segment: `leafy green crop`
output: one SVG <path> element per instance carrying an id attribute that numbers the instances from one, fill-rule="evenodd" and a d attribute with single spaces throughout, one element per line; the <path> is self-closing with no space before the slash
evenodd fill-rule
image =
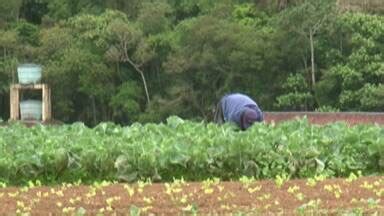
<path id="1" fill-rule="evenodd" d="M 0 127 L 0 181 L 12 184 L 22 184 L 31 180 L 39 180 L 45 183 L 74 182 L 80 179 L 84 182 L 99 180 L 110 180 L 133 181 L 150 177 L 154 181 L 165 181 L 183 177 L 187 180 L 200 180 L 214 177 L 218 177 L 224 180 L 237 179 L 241 176 L 253 176 L 257 178 L 273 178 L 278 175 L 286 175 L 290 178 L 305 178 L 317 175 L 338 176 L 347 176 L 352 172 L 362 171 L 365 175 L 381 173 L 384 169 L 384 127 L 376 125 L 359 125 L 350 127 L 343 123 L 336 123 L 323 126 L 311 125 L 304 119 L 277 124 L 257 124 L 246 131 L 238 131 L 230 125 L 222 126 L 210 123 L 185 121 L 177 117 L 170 117 L 165 124 L 147 124 L 143 125 L 136 123 L 128 127 L 123 127 L 110 123 L 102 123 L 94 128 L 88 128 L 82 123 L 60 126 L 46 126 L 40 125 L 28 128 L 20 124 L 14 124 L 7 127 Z"/>

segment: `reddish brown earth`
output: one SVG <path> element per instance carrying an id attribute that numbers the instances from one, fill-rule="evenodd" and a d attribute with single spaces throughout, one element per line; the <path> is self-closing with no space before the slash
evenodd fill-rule
<path id="1" fill-rule="evenodd" d="M 325 124 L 335 122 L 346 122 L 351 125 L 360 124 L 377 124 L 384 125 L 384 112 L 379 112 L 375 113 L 371 112 L 334 112 L 336 113 L 328 112 L 265 112 L 264 115 L 265 121 L 269 123 L 272 122 L 276 122 L 276 123 L 294 119 L 299 118 L 307 117 L 310 123 L 317 124 Z M 47 122 L 43 122 L 43 124 L 48 125 L 59 125 L 63 124 L 62 122 L 55 120 Z M 23 123 L 29 127 L 34 125 L 39 122 L 33 121 L 24 121 Z M 6 126 L 8 122 L 0 123 L 0 127 L 2 126 Z"/>
<path id="2" fill-rule="evenodd" d="M 248 185 L 240 182 L 182 183 L 171 183 L 169 188 L 164 184 L 150 184 L 139 187 L 139 184 L 130 185 L 126 184 L 115 184 L 100 186 L 79 186 L 69 185 L 53 187 L 40 187 L 30 188 L 27 192 L 26 188 L 6 188 L 0 189 L 0 215 L 14 215 L 26 212 L 36 215 L 75 215 L 76 212 L 88 215 L 124 215 L 129 215 L 132 210 L 140 210 L 143 215 L 191 215 L 195 212 L 199 215 L 230 215 L 241 212 L 250 215 L 315 215 L 339 215 L 347 213 L 376 213 L 380 215 L 384 215 L 384 177 L 361 177 L 350 182 L 345 179 L 334 179 L 319 181 L 314 185 L 308 185 L 309 180 L 294 180 L 286 182 L 280 187 L 273 181 L 254 181 Z"/>
<path id="3" fill-rule="evenodd" d="M 323 124 L 341 121 L 352 125 L 357 124 L 372 124 L 376 123 L 379 124 L 384 125 L 384 113 L 355 112 L 341 112 L 337 113 L 315 112 L 265 112 L 265 122 L 280 122 L 297 118 L 301 118 L 305 116 L 307 117 L 310 123 L 319 124 Z"/>

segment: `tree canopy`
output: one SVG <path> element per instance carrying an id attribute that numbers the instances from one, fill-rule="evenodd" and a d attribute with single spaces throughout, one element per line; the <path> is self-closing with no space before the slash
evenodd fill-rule
<path id="1" fill-rule="evenodd" d="M 56 119 L 66 122 L 82 121 L 90 125 L 103 121 L 113 121 L 124 124 L 136 122 L 161 121 L 173 114 L 188 118 L 211 120 L 213 109 L 222 95 L 232 92 L 243 92 L 253 97 L 263 110 L 332 111 L 384 111 L 384 18 L 377 5 L 373 11 L 369 7 L 351 11 L 347 1 L 327 0 L 262 1 L 240 0 L 158 0 L 127 0 L 18 0 L 10 1 L 0 0 L 0 118 L 5 119 L 9 118 L 9 84 L 17 82 L 16 69 L 19 64 L 32 62 L 43 65 L 43 81 L 51 85 L 53 92 L 53 112 Z"/>

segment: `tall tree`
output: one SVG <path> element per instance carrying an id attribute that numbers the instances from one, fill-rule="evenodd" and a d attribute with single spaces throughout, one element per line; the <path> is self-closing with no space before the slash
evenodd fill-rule
<path id="1" fill-rule="evenodd" d="M 143 3 L 138 16 L 137 20 L 140 26 L 140 29 L 146 34 L 155 34 L 167 31 L 171 28 L 171 21 L 173 21 L 169 18 L 171 17 L 172 9 L 170 5 L 164 1 L 156 1 L 158 2 L 148 3 L 150 2 Z"/>
<path id="2" fill-rule="evenodd" d="M 183 22 L 177 27 L 179 42 L 174 48 L 174 52 L 168 59 L 165 65 L 167 71 L 173 75 L 174 79 L 178 79 L 177 85 L 180 85 L 181 92 L 190 92 L 184 96 L 185 100 L 180 102 L 191 104 L 186 109 L 193 113 L 199 112 L 203 117 L 208 118 L 211 106 L 224 94 L 235 91 L 245 92 L 258 99 L 262 96 L 263 88 L 268 88 L 264 79 L 270 76 L 266 73 L 273 71 L 272 66 L 268 65 L 276 60 L 264 51 L 269 49 L 269 43 L 264 34 L 264 29 L 252 26 L 248 26 L 209 16 L 203 16 L 195 19 L 187 20 Z M 263 70 L 269 68 L 267 71 Z"/>
<path id="3" fill-rule="evenodd" d="M 14 83 L 16 82 L 15 71 L 15 67 L 17 62 L 16 53 L 17 49 L 18 51 L 18 37 L 17 32 L 13 30 L 9 30 L 5 31 L 4 30 L 0 30 L 0 49 L 2 50 L 2 54 L 0 58 L 1 66 L 1 71 L 0 71 L 6 78 L 1 79 L 1 83 L 5 85 L 1 85 L 0 89 L 4 88 L 8 88 L 9 82 L 10 80 L 13 84 Z"/>
<path id="4" fill-rule="evenodd" d="M 384 48 L 384 33 L 384 27 L 382 24 L 384 20 L 382 16 L 371 15 L 356 13 L 347 13 L 339 17 L 336 23 L 336 28 L 341 30 L 343 38 L 342 40 L 343 48 L 337 55 L 342 57 L 337 58 L 324 73 L 324 75 L 316 87 L 317 96 L 322 104 L 335 107 L 344 110 L 383 111 L 384 103 L 384 56 L 382 51 Z M 335 50 L 329 49 L 326 55 L 331 56 L 335 56 Z"/>
<path id="5" fill-rule="evenodd" d="M 20 16 L 24 19 L 34 24 L 41 24 L 43 16 L 47 14 L 48 10 L 47 5 L 49 1 L 45 0 L 23 0 L 22 3 L 20 10 Z"/>
<path id="6" fill-rule="evenodd" d="M 10 21 L 14 21 L 18 19 L 19 18 L 20 10 L 22 4 L 22 0 L 11 0 L 13 1 L 5 0 L 0 0 L 0 19 L 7 22 Z"/>
<path id="7" fill-rule="evenodd" d="M 324 0 L 320 1 L 316 0 L 303 0 L 303 2 L 295 6 L 289 8 L 284 11 L 281 16 L 281 23 L 284 28 L 297 34 L 297 36 L 302 38 L 307 41 L 310 50 L 311 80 L 311 84 L 312 90 L 316 83 L 316 68 L 315 51 L 316 35 L 330 23 L 335 19 L 336 11 L 336 0 Z"/>
<path id="8" fill-rule="evenodd" d="M 139 10 L 143 1 L 141 0 L 105 0 L 105 4 L 107 9 L 118 10 L 125 13 L 129 18 L 136 18 L 139 12 Z"/>
<path id="9" fill-rule="evenodd" d="M 86 43 L 90 43 L 102 53 L 106 56 L 107 60 L 120 63 L 127 64 L 135 70 L 139 75 L 144 87 L 146 99 L 149 105 L 150 97 L 147 82 L 145 77 L 145 73 L 142 68 L 153 56 L 152 50 L 148 45 L 143 33 L 139 27 L 138 24 L 128 19 L 127 15 L 118 11 L 108 10 L 99 16 L 93 15 L 82 15 L 70 20 L 69 25 L 78 33 L 80 38 Z"/>
<path id="10" fill-rule="evenodd" d="M 117 20 L 108 25 L 108 31 L 111 36 L 111 42 L 112 44 L 108 51 L 108 55 L 112 55 L 118 57 L 121 62 L 127 63 L 132 66 L 134 70 L 138 72 L 142 80 L 147 100 L 147 104 L 151 103 L 150 102 L 150 97 L 144 71 L 140 68 L 152 56 L 146 56 L 146 58 L 138 59 L 136 57 L 136 62 L 134 57 L 136 53 L 134 52 L 142 50 L 145 51 L 148 47 L 143 39 L 142 41 L 143 34 L 139 28 L 137 28 L 135 24 L 127 22 L 123 22 L 122 20 Z M 150 53 L 149 51 L 145 53 Z"/>

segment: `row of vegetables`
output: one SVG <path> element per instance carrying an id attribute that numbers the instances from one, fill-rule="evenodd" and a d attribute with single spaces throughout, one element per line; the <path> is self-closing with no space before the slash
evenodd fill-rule
<path id="1" fill-rule="evenodd" d="M 241 176 L 252 176 L 257 179 L 272 178 L 279 176 L 286 176 L 290 178 L 307 178 L 319 175 L 330 177 L 347 176 L 351 173 L 360 171 L 363 175 L 376 175 L 384 172 L 384 127 L 377 125 L 361 125 L 349 126 L 344 123 L 334 123 L 322 126 L 309 124 L 306 118 L 277 124 L 257 124 L 246 131 L 240 131 L 230 124 L 222 126 L 210 123 L 189 121 L 172 116 L 164 124 L 135 124 L 128 126 L 121 126 L 111 123 L 102 123 L 92 129 L 81 123 L 58 126 L 49 126 L 39 125 L 29 128 L 17 123 L 4 127 L 0 127 L 0 181 L 10 184 L 24 184 L 29 181 L 38 180 L 46 184 L 52 184 L 64 182 L 93 182 L 99 180 L 114 180 L 130 182 L 148 178 L 154 181 L 171 181 L 175 178 L 183 178 L 189 181 L 196 181 L 216 177 L 224 180 L 237 179 Z"/>

